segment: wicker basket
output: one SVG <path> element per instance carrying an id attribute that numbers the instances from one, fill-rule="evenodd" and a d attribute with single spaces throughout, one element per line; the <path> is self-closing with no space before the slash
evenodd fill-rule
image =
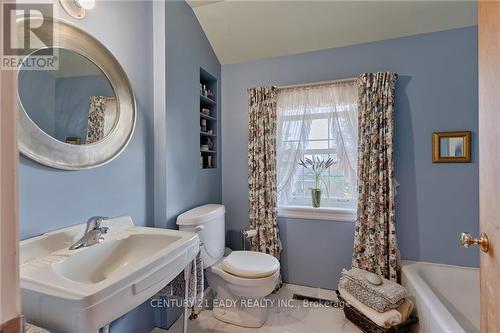
<path id="1" fill-rule="evenodd" d="M 345 317 L 365 333 L 407 333 L 411 332 L 411 328 L 418 322 L 418 318 L 412 315 L 404 322 L 400 324 L 393 326 L 389 328 L 385 328 L 377 325 L 354 307 L 352 306 L 343 306 Z M 339 300 L 341 302 L 347 303 L 340 295 L 339 291 L 337 289 L 336 293 Z"/>

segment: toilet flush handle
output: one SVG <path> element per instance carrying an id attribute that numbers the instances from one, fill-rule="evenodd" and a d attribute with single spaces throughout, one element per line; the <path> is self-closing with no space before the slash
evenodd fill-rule
<path id="1" fill-rule="evenodd" d="M 198 226 L 197 226 L 194 228 L 196 233 L 197 233 L 201 232 L 204 228 L 204 226 L 202 225 Z M 204 246 L 204 243 L 200 240 L 199 246 L 202 247 Z"/>

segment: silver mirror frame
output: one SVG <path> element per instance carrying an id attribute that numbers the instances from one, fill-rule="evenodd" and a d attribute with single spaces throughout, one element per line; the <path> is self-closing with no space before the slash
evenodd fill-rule
<path id="1" fill-rule="evenodd" d="M 117 108 L 117 120 L 111 132 L 104 138 L 98 142 L 86 145 L 74 145 L 62 142 L 52 137 L 39 128 L 30 118 L 24 109 L 18 96 L 18 146 L 21 153 L 27 157 L 41 164 L 58 169 L 69 170 L 79 170 L 95 168 L 110 162 L 122 152 L 131 140 L 135 127 L 137 115 L 135 98 L 127 76 L 120 64 L 108 49 L 96 39 L 82 30 L 64 21 L 52 19 L 57 36 L 54 40 L 54 45 L 47 45 L 47 47 L 63 48 L 75 51 L 92 61 L 104 73 L 115 93 Z M 22 29 L 24 19 L 19 17 L 17 26 Z M 50 32 L 38 28 L 39 33 L 46 34 Z M 39 18 L 29 18 L 29 20 L 36 20 Z"/>

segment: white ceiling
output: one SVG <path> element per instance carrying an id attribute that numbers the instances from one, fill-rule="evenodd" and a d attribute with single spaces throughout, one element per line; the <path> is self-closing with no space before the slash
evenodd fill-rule
<path id="1" fill-rule="evenodd" d="M 474 25 L 476 24 L 476 3 L 469 1 L 319 1 L 304 0 L 300 1 L 284 0 L 267 1 L 263 0 L 244 1 L 240 0 L 204 1 L 187 0 L 196 15 L 221 63 L 226 64 L 299 53 L 362 43 Z"/>

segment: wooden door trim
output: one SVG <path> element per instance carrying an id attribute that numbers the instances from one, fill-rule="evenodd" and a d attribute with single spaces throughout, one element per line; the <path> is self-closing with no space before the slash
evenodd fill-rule
<path id="1" fill-rule="evenodd" d="M 7 332 L 20 332 L 22 328 L 19 279 L 19 262 L 18 197 L 17 187 L 19 155 L 18 155 L 16 130 L 17 122 L 17 93 L 16 70 L 0 70 L 0 269 L 0 327 Z M 0 16 L 0 26 L 3 32 L 3 18 Z M 0 6 L 5 1 L 0 0 Z"/>
<path id="2" fill-rule="evenodd" d="M 24 331 L 24 320 L 23 316 L 19 316 L 8 321 L 2 325 L 1 325 L 0 329 L 0 333 L 19 333 Z"/>
<path id="3" fill-rule="evenodd" d="M 478 26 L 479 96 L 479 156 L 480 178 L 480 231 L 486 233 L 489 239 L 490 247 L 488 253 L 481 253 L 480 257 L 481 273 L 480 282 L 481 326 L 481 333 L 493 333 L 500 332 L 500 244 L 500 123 L 500 1 L 478 1 Z"/>

